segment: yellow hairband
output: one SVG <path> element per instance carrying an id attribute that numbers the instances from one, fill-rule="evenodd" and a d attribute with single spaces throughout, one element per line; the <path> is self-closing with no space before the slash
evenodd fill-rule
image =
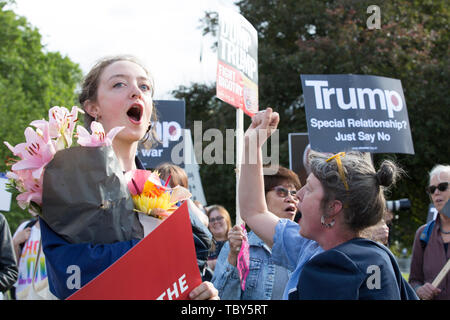
<path id="1" fill-rule="evenodd" d="M 347 191 L 349 191 L 349 187 L 347 182 L 341 160 L 341 157 L 344 157 L 346 153 L 344 152 L 340 152 L 336 154 L 327 159 L 326 162 L 328 162 L 334 159 L 336 160 L 340 177 Z"/>

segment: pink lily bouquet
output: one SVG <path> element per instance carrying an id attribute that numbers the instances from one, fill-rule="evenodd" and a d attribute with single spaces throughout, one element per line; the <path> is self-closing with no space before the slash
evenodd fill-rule
<path id="1" fill-rule="evenodd" d="M 25 131 L 25 142 L 12 147 L 8 142 L 4 142 L 16 158 L 10 162 L 11 171 L 7 173 L 10 189 L 16 191 L 18 204 L 23 209 L 27 209 L 34 216 L 39 215 L 52 230 L 71 243 L 81 243 L 104 244 L 144 237 L 144 229 L 134 211 L 134 204 L 122 169 L 112 147 L 113 138 L 125 127 L 116 127 L 106 133 L 100 123 L 93 121 L 91 125 L 91 133 L 81 126 L 77 125 L 78 113 L 84 111 L 74 106 L 71 111 L 63 107 L 56 107 L 49 109 L 49 120 L 32 121 Z M 77 140 L 78 146 L 73 146 L 74 136 Z"/>
<path id="2" fill-rule="evenodd" d="M 49 110 L 49 120 L 35 120 L 30 123 L 31 127 L 27 127 L 24 132 L 26 141 L 13 147 L 6 140 L 4 143 L 18 159 L 13 159 L 10 163 L 12 170 L 6 174 L 10 181 L 10 187 L 17 190 L 19 194 L 16 199 L 19 206 L 23 209 L 27 209 L 31 214 L 35 216 L 41 213 L 44 170 L 48 164 L 52 161 L 57 151 L 72 147 L 75 127 L 79 145 L 89 147 L 110 146 L 116 134 L 121 131 L 124 127 L 116 127 L 106 134 L 101 124 L 95 121 L 91 123 L 92 135 L 83 126 L 77 126 L 78 116 L 78 112 L 85 113 L 75 105 L 70 111 L 64 107 L 55 106 Z"/>

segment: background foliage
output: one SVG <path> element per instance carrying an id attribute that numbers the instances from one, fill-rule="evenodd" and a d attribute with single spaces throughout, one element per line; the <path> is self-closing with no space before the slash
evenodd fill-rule
<path id="1" fill-rule="evenodd" d="M 0 159 L 4 159 L 0 164 L 0 172 L 7 172 L 6 160 L 12 155 L 9 149 L 2 142 L 7 140 L 10 144 L 15 145 L 24 141 L 24 131 L 31 121 L 38 119 L 47 118 L 49 108 L 56 105 L 70 108 L 76 104 L 75 89 L 81 78 L 82 74 L 79 66 L 57 52 L 47 52 L 41 41 L 41 36 L 38 30 L 30 25 L 25 18 L 19 16 L 5 7 L 13 1 L 0 0 L 0 135 Z M 21 221 L 29 219 L 30 214 L 21 210 L 17 205 L 16 201 L 12 201 L 10 212 L 4 213 L 7 218 L 13 233 Z"/>

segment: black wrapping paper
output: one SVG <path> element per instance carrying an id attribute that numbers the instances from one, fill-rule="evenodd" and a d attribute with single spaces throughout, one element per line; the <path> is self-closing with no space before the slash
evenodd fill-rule
<path id="1" fill-rule="evenodd" d="M 107 147 L 73 147 L 56 152 L 54 159 L 47 166 L 44 173 L 43 188 L 43 202 L 41 216 L 50 227 L 70 243 L 79 243 L 106 244 L 121 241 L 127 241 L 133 238 L 143 239 L 143 228 L 139 222 L 137 214 L 133 210 L 133 202 L 125 181 L 124 174 L 111 146 Z"/>

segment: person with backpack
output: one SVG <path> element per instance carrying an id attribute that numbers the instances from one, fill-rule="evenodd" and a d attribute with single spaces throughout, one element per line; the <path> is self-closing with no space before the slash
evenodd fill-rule
<path id="1" fill-rule="evenodd" d="M 437 287 L 432 285 L 433 281 L 450 258 L 450 251 L 449 247 L 450 239 L 450 214 L 443 209 L 450 198 L 450 190 L 448 186 L 450 179 L 450 165 L 436 165 L 429 174 L 429 184 L 427 191 L 438 213 L 437 217 L 426 224 L 419 227 L 416 233 L 413 248 L 409 281 L 419 297 L 423 300 L 450 300 L 450 274 L 448 273 Z"/>

